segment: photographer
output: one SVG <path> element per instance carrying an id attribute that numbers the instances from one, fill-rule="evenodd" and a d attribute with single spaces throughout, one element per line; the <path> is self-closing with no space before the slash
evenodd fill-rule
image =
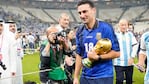
<path id="1" fill-rule="evenodd" d="M 66 39 L 69 47 L 69 50 L 65 51 L 66 56 L 65 57 L 65 69 L 68 79 L 68 84 L 72 84 L 73 83 L 72 78 L 72 74 L 74 69 L 75 57 L 75 53 L 76 45 L 72 43 L 72 41 L 75 37 L 74 38 L 75 34 L 75 33 L 73 29 L 66 29 L 65 31 L 66 35 Z"/>
<path id="2" fill-rule="evenodd" d="M 41 59 L 41 68 L 42 70 L 44 65 L 45 69 L 50 68 L 48 69 L 52 69 L 48 72 L 44 72 L 45 74 L 46 75 L 44 77 L 48 76 L 49 80 L 48 79 L 48 84 L 53 84 L 57 83 L 60 84 L 64 84 L 64 80 L 68 79 L 67 78 L 66 74 L 65 73 L 63 64 L 64 62 L 64 52 L 65 48 L 67 51 L 67 46 L 65 42 L 65 40 L 62 36 L 58 36 L 57 32 L 59 31 L 54 27 L 56 26 L 51 26 L 53 27 L 48 28 L 46 34 L 47 34 L 47 38 L 48 38 L 44 43 L 45 47 L 43 49 L 42 47 L 41 56 L 42 54 Z M 43 79 L 41 75 L 43 74 L 41 72 L 40 74 L 40 79 Z M 46 60 L 42 60 L 45 58 L 47 58 Z M 43 80 L 40 81 L 45 83 L 45 81 L 41 81 Z"/>

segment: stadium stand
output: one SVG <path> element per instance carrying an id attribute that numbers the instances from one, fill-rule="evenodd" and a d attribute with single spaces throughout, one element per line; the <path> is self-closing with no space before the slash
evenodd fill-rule
<path id="1" fill-rule="evenodd" d="M 44 32 L 47 27 L 51 24 L 57 24 L 58 22 L 59 14 L 63 12 L 65 12 L 69 14 L 70 16 L 70 27 L 72 28 L 81 22 L 81 21 L 76 10 L 76 4 L 78 0 L 18 0 L 11 0 L 6 2 L 5 0 L 0 0 L 1 1 L 0 6 L 0 18 L 5 20 L 12 19 L 17 21 L 18 27 L 23 28 L 21 29 L 25 32 L 26 30 L 27 32 L 32 31 L 37 31 Z M 149 2 L 146 0 L 94 0 L 97 7 L 97 18 L 101 19 L 99 20 L 107 21 L 113 24 L 114 25 L 122 18 L 126 18 L 131 22 L 133 23 L 135 28 L 135 32 L 139 32 L 146 28 L 148 28 L 149 21 L 148 14 L 149 14 L 148 5 Z"/>

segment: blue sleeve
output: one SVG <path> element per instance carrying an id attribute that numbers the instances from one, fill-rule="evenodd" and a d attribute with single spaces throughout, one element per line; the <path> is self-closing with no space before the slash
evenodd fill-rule
<path id="1" fill-rule="evenodd" d="M 105 26 L 106 26 L 105 29 L 106 27 L 105 32 L 107 34 L 104 34 L 108 36 L 107 39 L 108 37 L 111 41 L 112 45 L 112 50 L 119 51 L 120 51 L 118 39 L 117 38 L 113 28 L 112 25 L 111 25 L 107 23 Z"/>
<path id="2" fill-rule="evenodd" d="M 80 38 L 78 30 L 76 33 L 76 53 L 80 55 L 81 57 L 81 50 L 82 52 L 80 42 L 81 39 Z"/>

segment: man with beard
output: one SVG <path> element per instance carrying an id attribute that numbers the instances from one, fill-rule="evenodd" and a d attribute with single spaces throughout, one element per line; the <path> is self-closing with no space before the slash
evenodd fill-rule
<path id="1" fill-rule="evenodd" d="M 16 53 L 15 51 L 17 50 L 15 38 L 13 34 L 8 31 L 7 32 L 5 27 L 4 29 L 4 23 L 2 22 L 0 22 L 0 61 L 6 66 L 6 70 L 4 70 L 1 68 L 0 67 L 0 71 L 3 71 L 0 73 L 2 73 L 1 75 L 0 84 L 13 84 L 12 78 L 10 77 L 14 77 L 16 74 Z"/>

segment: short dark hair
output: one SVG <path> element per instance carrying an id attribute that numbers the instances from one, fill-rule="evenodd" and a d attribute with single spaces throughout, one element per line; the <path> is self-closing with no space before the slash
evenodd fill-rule
<path id="1" fill-rule="evenodd" d="M 89 4 L 90 6 L 90 7 L 94 8 L 95 6 L 93 2 L 89 0 L 82 0 L 78 2 L 77 7 L 84 4 Z"/>

